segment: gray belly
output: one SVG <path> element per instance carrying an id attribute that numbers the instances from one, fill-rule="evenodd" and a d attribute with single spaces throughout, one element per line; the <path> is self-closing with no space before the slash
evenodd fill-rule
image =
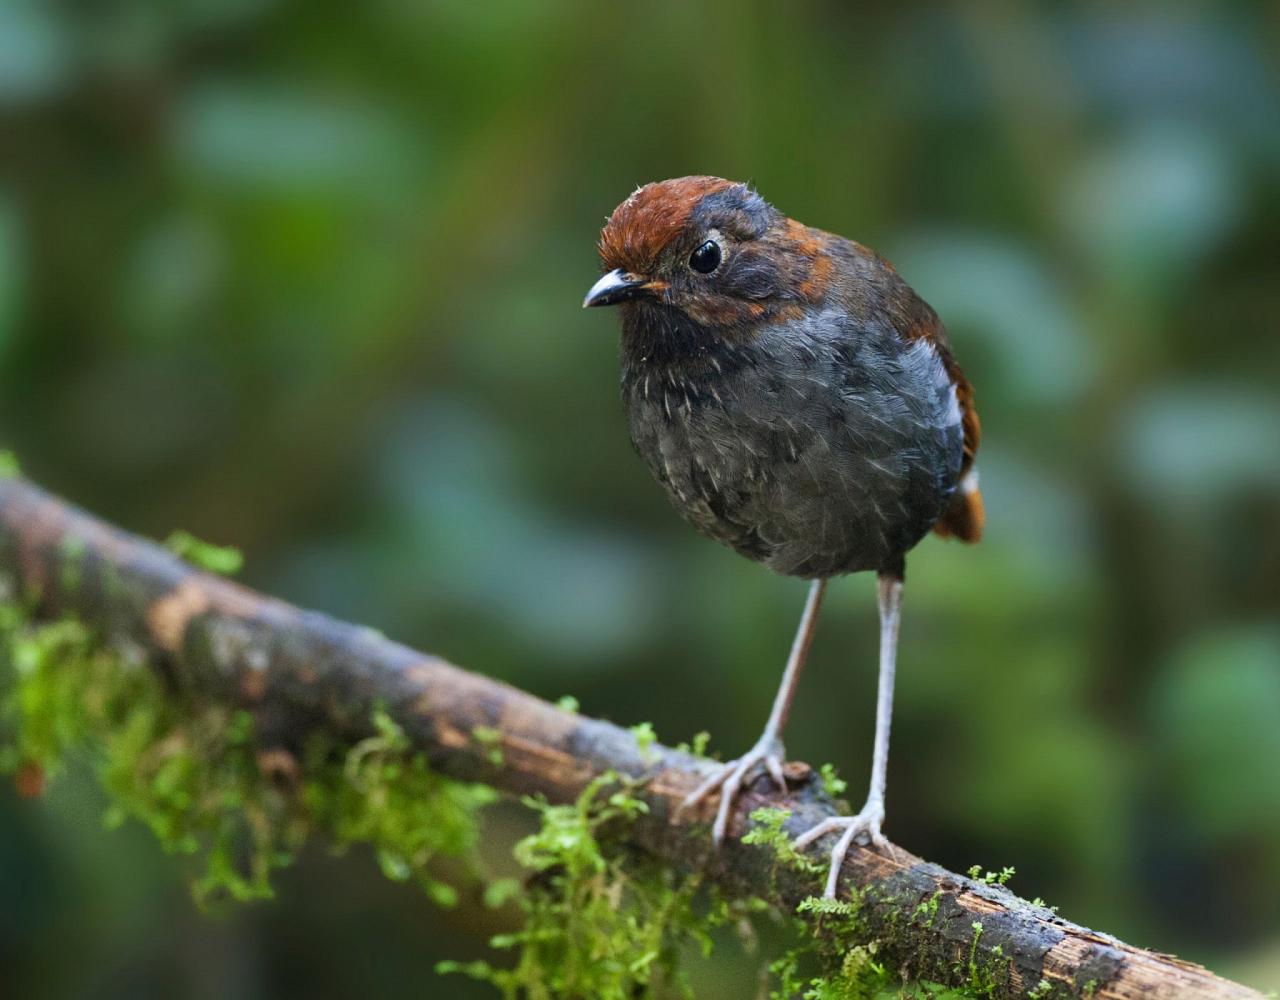
<path id="1" fill-rule="evenodd" d="M 703 533 L 784 574 L 813 578 L 863 570 L 894 569 L 941 515 L 956 484 L 962 453 L 961 431 L 954 393 L 930 345 L 905 346 L 895 340 L 865 339 L 857 345 L 793 340 L 759 346 L 765 359 L 761 364 L 706 366 L 697 376 L 676 368 L 624 367 L 623 394 L 633 442 L 681 515 Z"/>

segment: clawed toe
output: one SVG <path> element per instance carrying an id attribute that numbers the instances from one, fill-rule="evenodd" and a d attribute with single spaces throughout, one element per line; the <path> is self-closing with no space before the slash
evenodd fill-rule
<path id="1" fill-rule="evenodd" d="M 678 816 L 720 789 L 720 800 L 712 830 L 713 841 L 718 847 L 725 838 L 732 807 L 743 784 L 754 767 L 762 765 L 780 791 L 786 792 L 786 785 L 782 769 L 783 753 L 781 745 L 776 740 L 761 742 L 741 758 L 724 764 L 683 800 L 677 811 Z"/>
<path id="2" fill-rule="evenodd" d="M 840 871 L 848 850 L 856 838 L 883 851 L 892 851 L 892 847 L 880 831 L 884 816 L 883 806 L 877 802 L 869 802 L 858 815 L 846 817 L 832 817 L 818 824 L 797 838 L 794 845 L 799 849 L 804 849 L 825 835 L 839 832 L 841 835 L 833 847 L 830 856 L 830 867 L 824 897 L 834 900 Z"/>

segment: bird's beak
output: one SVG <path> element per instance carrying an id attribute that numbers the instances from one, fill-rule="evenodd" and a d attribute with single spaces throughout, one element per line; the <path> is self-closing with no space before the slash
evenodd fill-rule
<path id="1" fill-rule="evenodd" d="M 652 287 L 648 279 L 628 272 L 620 268 L 604 274 L 591 288 L 583 300 L 583 307 L 609 306 L 636 298 Z"/>

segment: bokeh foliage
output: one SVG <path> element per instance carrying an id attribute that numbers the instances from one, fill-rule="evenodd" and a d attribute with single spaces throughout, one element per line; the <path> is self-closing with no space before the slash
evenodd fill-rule
<path id="1" fill-rule="evenodd" d="M 617 401 L 614 320 L 576 307 L 597 268 L 591 245 L 604 216 L 637 182 L 697 171 L 748 179 L 788 214 L 880 248 L 943 315 L 977 391 L 987 433 L 980 462 L 990 515 L 989 539 L 974 550 L 929 539 L 911 559 L 887 832 L 950 867 L 1016 865 L 1018 889 L 1128 938 L 1187 953 L 1270 988 L 1280 984 L 1280 452 L 1279 448 L 1280 124 L 1273 5 L 951 6 L 656 2 L 641 10 L 554 2 L 118 0 L 88 5 L 0 0 L 0 437 L 35 478 L 131 528 L 163 538 L 178 527 L 245 550 L 248 583 L 374 627 L 550 697 L 572 691 L 586 712 L 654 725 L 670 741 L 707 727 L 725 754 L 747 746 L 764 717 L 804 590 L 695 537 L 671 513 L 628 447 Z M 35 995 L 471 994 L 460 978 L 432 986 L 435 960 L 480 955 L 496 918 L 474 899 L 443 915 L 355 863 L 309 858 L 281 880 L 276 901 L 214 925 L 193 915 L 180 876 L 137 830 L 100 835 L 101 801 L 76 776 L 38 807 L 0 796 L 0 952 L 14 988 Z M 870 761 L 875 629 L 870 581 L 855 578 L 834 587 L 788 738 L 791 754 L 861 776 Z M 757 970 L 727 963 L 707 972 L 698 996 L 749 996 Z M 497 813 L 486 846 L 499 866 L 525 820 Z"/>

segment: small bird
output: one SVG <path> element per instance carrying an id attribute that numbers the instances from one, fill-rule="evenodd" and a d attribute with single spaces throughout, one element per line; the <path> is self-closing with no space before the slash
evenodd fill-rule
<path id="1" fill-rule="evenodd" d="M 745 755 L 722 766 L 684 801 L 686 808 L 721 790 L 712 838 L 722 843 L 734 800 L 746 778 L 761 766 L 784 793 L 782 734 L 809 649 L 827 582 L 833 576 L 869 570 L 877 573 L 880 626 L 879 680 L 872 771 L 868 798 L 856 816 L 827 819 L 797 838 L 799 848 L 836 833 L 825 895 L 833 898 L 842 861 L 855 837 L 883 849 L 884 797 L 895 665 L 906 555 L 929 531 L 975 543 L 983 533 L 984 513 L 974 461 L 981 433 L 972 390 L 953 355 L 945 329 L 934 312 L 883 258 L 863 245 L 786 218 L 747 185 L 711 176 L 690 176 L 643 185 L 617 207 L 602 231 L 598 249 L 605 272 L 585 296 L 584 307 L 618 305 L 621 312 L 621 392 L 632 442 L 679 512 L 699 532 L 780 573 L 813 581 L 764 733 Z"/>

